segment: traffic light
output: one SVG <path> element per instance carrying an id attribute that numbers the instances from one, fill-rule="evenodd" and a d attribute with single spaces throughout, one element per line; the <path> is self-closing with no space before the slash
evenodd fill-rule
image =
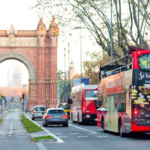
<path id="1" fill-rule="evenodd" d="M 22 100 L 22 97 L 20 97 L 20 100 Z"/>
<path id="2" fill-rule="evenodd" d="M 50 102 L 49 98 L 46 98 L 47 103 L 49 104 Z"/>
<path id="3" fill-rule="evenodd" d="M 25 93 L 22 93 L 22 99 L 26 98 L 25 97 Z"/>
<path id="4" fill-rule="evenodd" d="M 4 97 L 1 93 L 0 99 L 3 100 L 4 98 Z"/>

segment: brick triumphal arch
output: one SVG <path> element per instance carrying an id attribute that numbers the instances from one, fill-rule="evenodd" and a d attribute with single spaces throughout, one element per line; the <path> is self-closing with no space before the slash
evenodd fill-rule
<path id="1" fill-rule="evenodd" d="M 51 99 L 50 100 L 50 107 L 52 107 L 56 106 L 57 102 L 57 55 L 58 39 L 59 31 L 58 26 L 55 22 L 55 18 L 54 17 L 47 31 L 42 18 L 40 18 L 40 20 L 36 29 L 37 30 L 18 30 L 18 31 L 14 29 L 13 25 L 12 24 L 8 30 L 0 30 L 0 63 L 1 63 L 6 60 L 11 59 L 19 60 L 21 62 L 26 66 L 29 72 L 29 90 L 28 95 L 29 109 L 35 105 L 45 105 L 46 99 L 47 98 Z"/>

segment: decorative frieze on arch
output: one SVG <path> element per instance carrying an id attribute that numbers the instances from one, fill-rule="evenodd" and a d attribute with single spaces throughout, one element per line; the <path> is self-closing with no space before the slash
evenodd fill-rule
<path id="1" fill-rule="evenodd" d="M 8 52 L 5 53 L 1 54 L 0 55 L 0 63 L 1 63 L 6 60 L 10 59 L 14 59 L 18 60 L 24 64 L 27 68 L 29 72 L 29 79 L 35 80 L 35 78 L 36 72 L 34 67 L 31 61 L 24 55 L 20 53 L 12 51 Z"/>

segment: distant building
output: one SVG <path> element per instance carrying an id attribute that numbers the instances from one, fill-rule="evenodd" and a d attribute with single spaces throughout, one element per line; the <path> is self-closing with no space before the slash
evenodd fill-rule
<path id="1" fill-rule="evenodd" d="M 72 80 L 76 73 L 74 61 L 73 63 L 73 59 L 71 59 L 70 68 L 70 80 Z M 69 79 L 69 69 L 66 74 L 66 78 Z"/>
<path id="2" fill-rule="evenodd" d="M 12 67 L 8 69 L 8 74 L 7 72 L 8 77 L 7 75 L 8 81 L 7 79 L 8 83 L 8 86 L 13 88 L 22 87 L 22 83 L 21 72 L 21 64 L 17 62 L 13 62 L 12 66 L 10 66 Z"/>

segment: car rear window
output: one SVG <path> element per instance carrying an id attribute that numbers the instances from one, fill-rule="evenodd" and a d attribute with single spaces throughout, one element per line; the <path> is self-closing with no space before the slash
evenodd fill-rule
<path id="1" fill-rule="evenodd" d="M 62 110 L 51 110 L 47 112 L 49 113 L 47 114 L 57 114 L 66 113 Z"/>
<path id="2" fill-rule="evenodd" d="M 36 107 L 36 111 L 45 111 L 46 108 L 44 107 Z"/>

